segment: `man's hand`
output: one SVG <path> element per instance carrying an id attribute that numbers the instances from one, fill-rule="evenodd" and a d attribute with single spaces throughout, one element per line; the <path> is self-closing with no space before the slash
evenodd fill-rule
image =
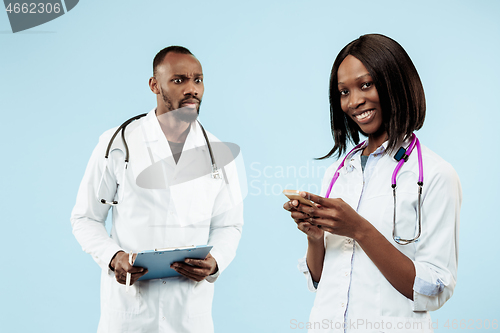
<path id="1" fill-rule="evenodd" d="M 115 256 L 111 262 L 110 266 L 114 271 L 116 280 L 121 284 L 126 284 L 126 279 L 127 273 L 131 273 L 131 278 L 130 285 L 132 285 L 142 276 L 146 274 L 149 270 L 139 267 L 134 267 L 129 264 L 129 254 L 122 251 L 119 251 Z M 133 263 L 137 255 L 138 254 L 133 254 Z"/>
<path id="2" fill-rule="evenodd" d="M 176 262 L 171 265 L 171 268 L 175 269 L 179 273 L 184 276 L 190 279 L 198 282 L 204 280 L 208 276 L 214 274 L 218 271 L 217 263 L 210 253 L 209 253 L 205 259 L 185 259 L 184 262 Z"/>

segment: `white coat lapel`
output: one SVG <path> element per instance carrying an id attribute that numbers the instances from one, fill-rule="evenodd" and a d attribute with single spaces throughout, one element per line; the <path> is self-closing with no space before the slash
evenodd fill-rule
<path id="1" fill-rule="evenodd" d="M 187 137 L 179 160 L 175 168 L 174 177 L 178 178 L 178 177 L 194 179 L 205 174 L 211 164 L 205 140 L 200 126 L 196 120 L 191 125 L 190 131 Z"/>
<path id="2" fill-rule="evenodd" d="M 163 132 L 160 125 L 155 113 L 152 113 L 147 116 L 152 116 L 147 119 L 144 127 L 145 133 L 145 141 L 149 146 L 155 162 L 158 162 L 159 160 L 163 160 L 171 166 L 175 168 L 175 163 L 172 156 L 171 150 L 166 137 Z"/>
<path id="3" fill-rule="evenodd" d="M 175 166 L 170 148 L 166 138 L 161 129 L 154 110 L 153 110 L 144 119 L 139 130 L 142 140 L 139 140 L 140 144 L 140 158 L 135 158 L 134 169 L 134 173 L 136 176 L 137 185 L 144 188 L 155 189 L 164 189 L 168 187 L 172 179 Z"/>
<path id="4" fill-rule="evenodd" d="M 186 139 L 181 156 L 175 169 L 173 182 L 171 188 L 173 194 L 172 197 L 175 203 L 179 218 L 183 226 L 194 226 L 199 227 L 200 223 L 206 227 L 210 220 L 214 199 L 215 199 L 219 183 L 210 177 L 211 165 L 207 145 L 198 122 L 194 122 L 191 126 L 190 131 Z"/>

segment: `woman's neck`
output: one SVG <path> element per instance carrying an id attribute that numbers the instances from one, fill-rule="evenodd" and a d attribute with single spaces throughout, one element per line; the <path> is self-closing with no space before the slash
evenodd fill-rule
<path id="1" fill-rule="evenodd" d="M 367 156 L 371 154 L 379 147 L 388 139 L 388 136 L 386 132 L 384 132 L 376 136 L 375 134 L 369 135 L 368 145 L 364 149 L 362 153 L 362 155 L 363 155 Z"/>

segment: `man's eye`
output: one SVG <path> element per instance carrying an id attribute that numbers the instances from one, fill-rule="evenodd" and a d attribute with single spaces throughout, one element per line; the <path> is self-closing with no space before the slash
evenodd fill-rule
<path id="1" fill-rule="evenodd" d="M 202 83 L 203 81 L 203 79 L 201 78 L 197 78 L 196 80 L 195 78 L 195 83 Z"/>
<path id="2" fill-rule="evenodd" d="M 178 84 L 182 83 L 182 79 L 178 78 L 174 79 L 172 81 L 177 84 Z"/>

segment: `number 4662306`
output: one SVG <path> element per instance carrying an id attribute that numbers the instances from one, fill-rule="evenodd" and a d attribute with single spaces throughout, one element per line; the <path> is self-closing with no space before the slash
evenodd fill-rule
<path id="1" fill-rule="evenodd" d="M 61 5 L 59 3 L 53 4 L 49 3 L 43 4 L 45 3 L 21 3 L 23 4 L 17 3 L 9 3 L 6 8 L 6 10 L 9 14 L 13 12 L 16 14 L 21 13 L 25 14 L 50 13 L 60 13 L 61 9 Z"/>
<path id="2" fill-rule="evenodd" d="M 445 322 L 444 327 L 450 329 L 459 329 L 457 328 L 464 329 L 498 329 L 498 320 L 496 319 L 491 320 L 485 319 L 486 320 L 479 319 L 475 320 L 471 319 L 467 320 L 463 319 L 459 321 L 455 319 L 451 321 L 449 319 Z"/>

